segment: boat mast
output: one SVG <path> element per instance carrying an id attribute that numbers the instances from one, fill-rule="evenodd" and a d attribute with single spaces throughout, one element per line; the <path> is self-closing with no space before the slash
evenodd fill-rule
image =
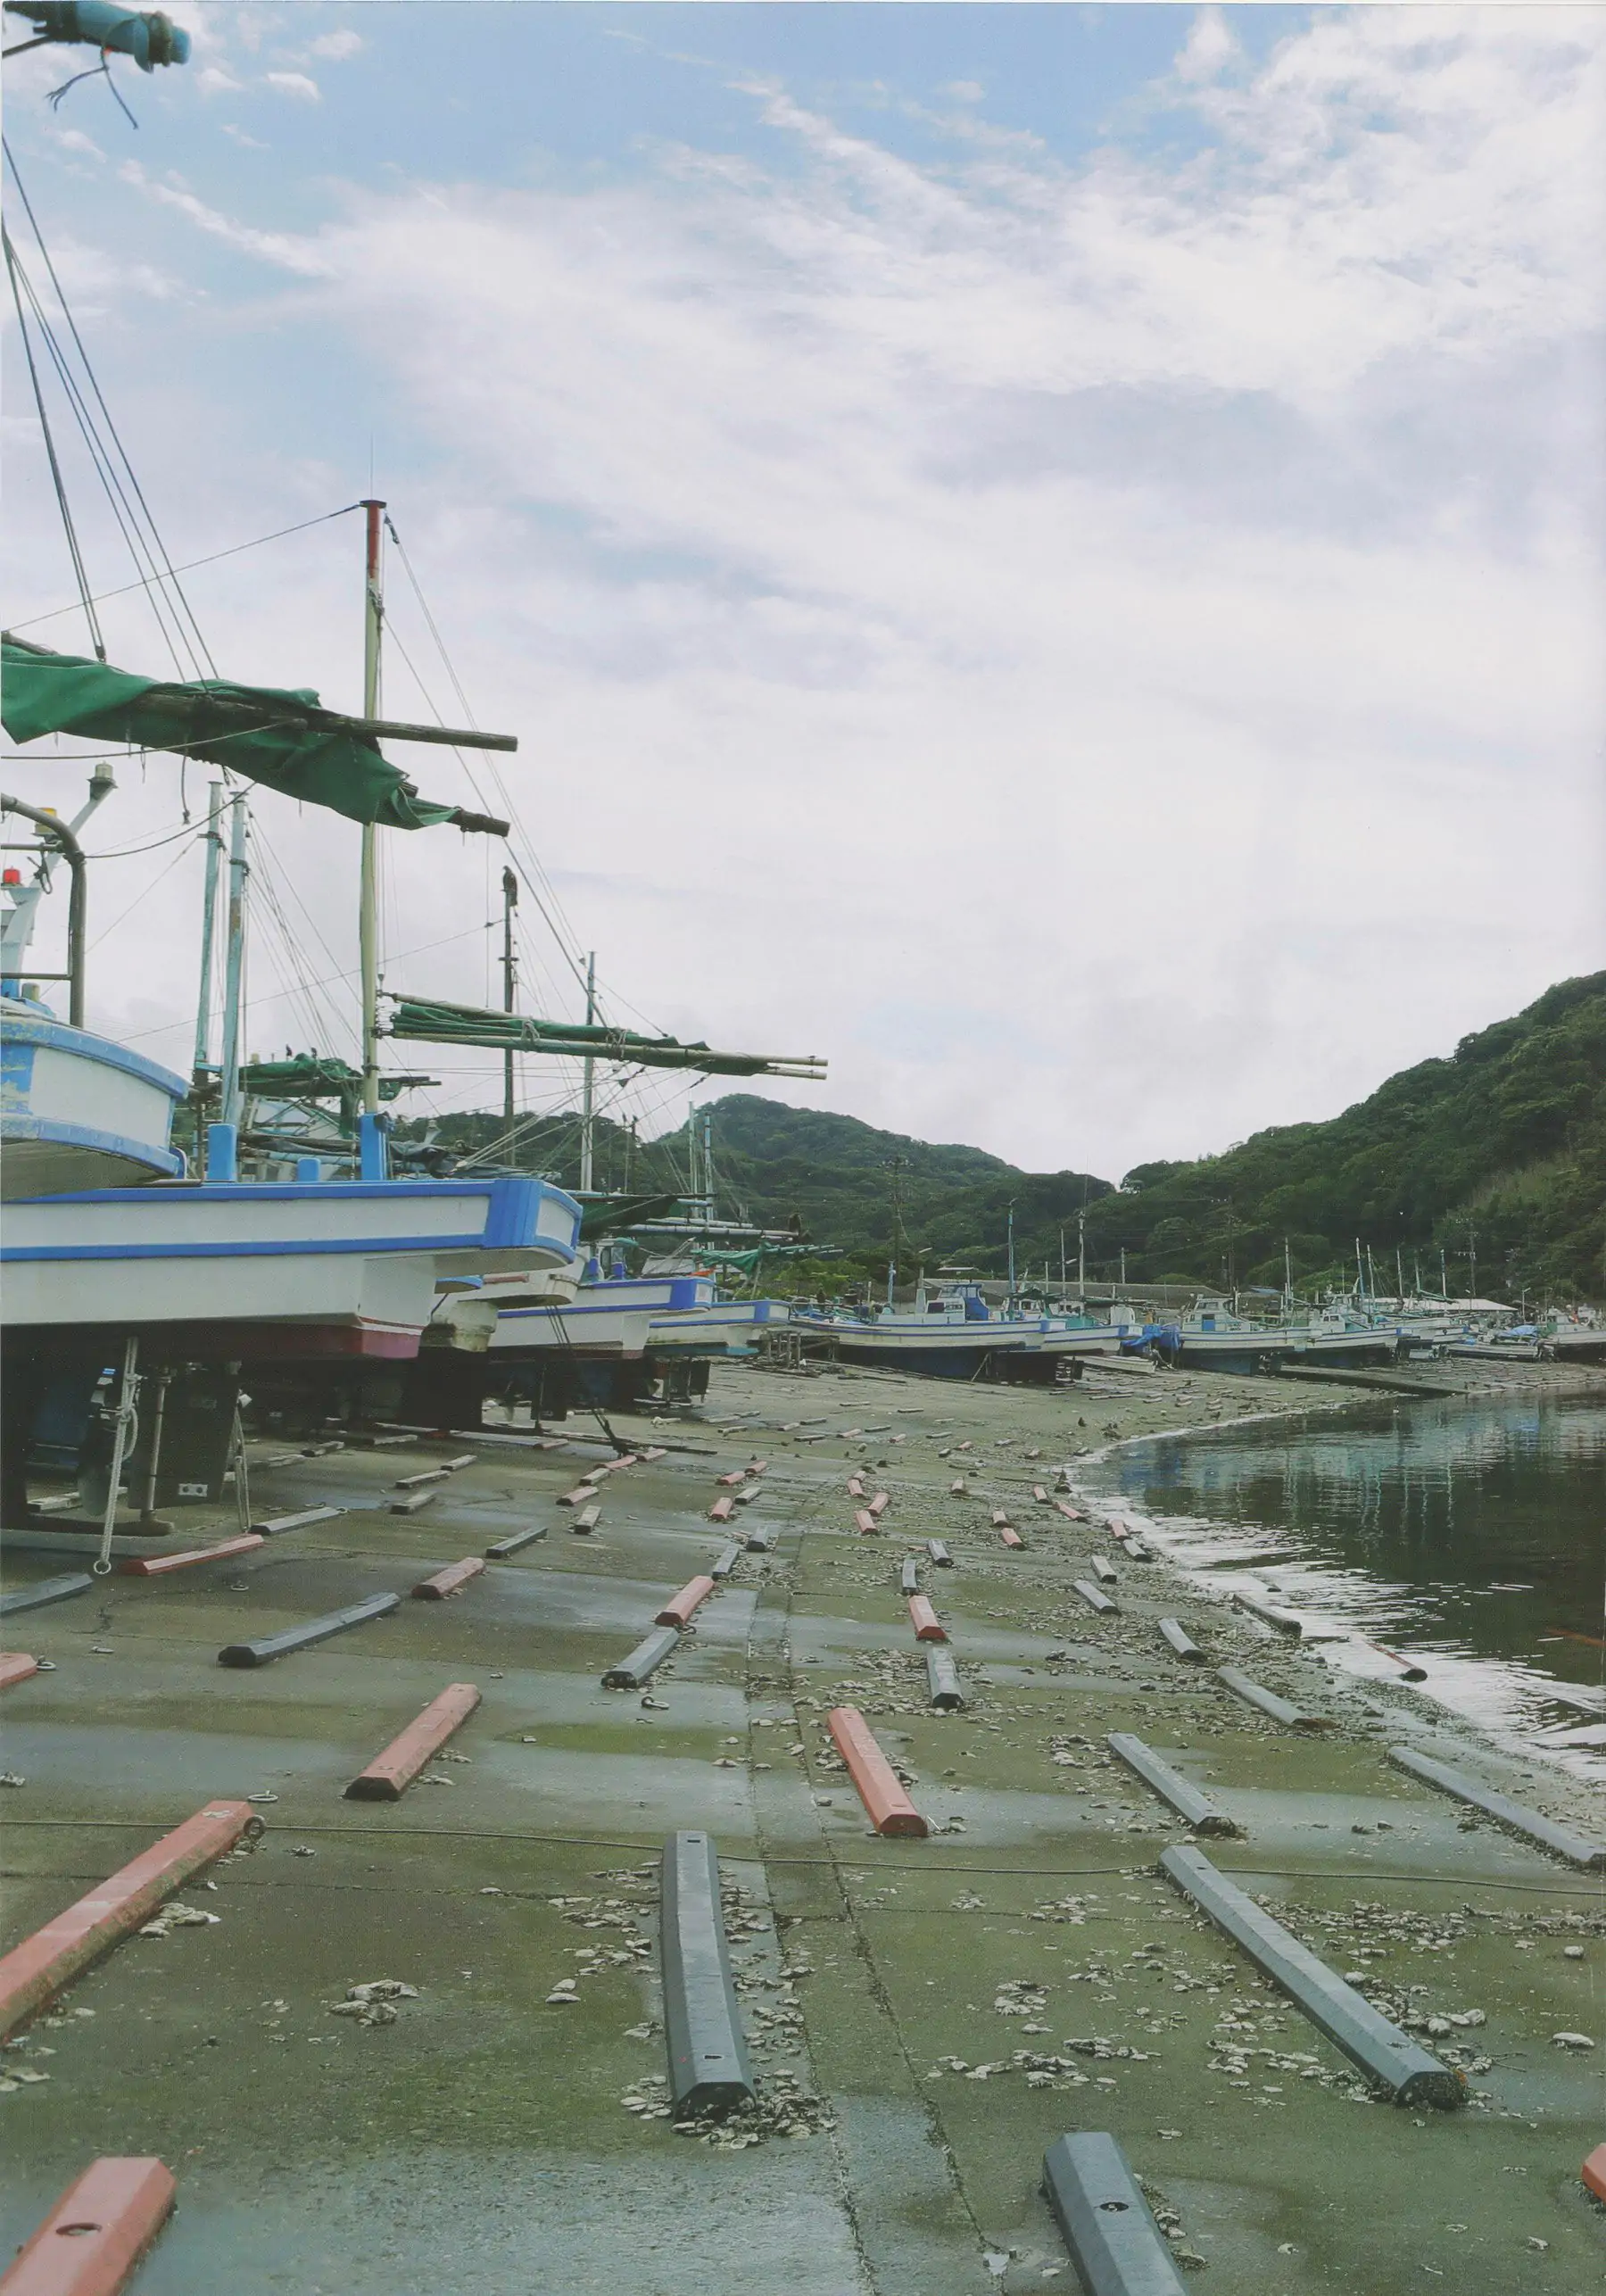
<path id="1" fill-rule="evenodd" d="M 517 960 L 514 947 L 513 916 L 517 901 L 517 880 L 511 867 L 504 867 L 502 874 L 503 915 L 503 1010 L 511 1015 L 516 1007 Z M 514 1051 L 510 1049 L 504 1053 L 504 1129 L 510 1131 L 515 1120 L 515 1088 Z"/>
<path id="2" fill-rule="evenodd" d="M 594 1061 L 589 1055 L 583 1063 L 583 1086 L 580 1185 L 583 1194 L 592 1188 L 594 1136 Z M 595 1022 L 595 954 L 592 950 L 587 958 L 585 1019 L 588 1026 Z"/>
<path id="3" fill-rule="evenodd" d="M 366 1115 L 376 1117 L 380 1107 L 377 1023 L 378 973 L 377 870 L 377 825 L 369 821 L 361 826 L 360 915 L 359 918 L 361 1014 L 362 1108 Z M 368 499 L 361 503 L 366 515 L 363 709 L 365 717 L 371 721 L 379 715 L 380 666 L 383 602 L 381 561 L 382 518 L 386 506 L 383 501 Z"/>
<path id="4" fill-rule="evenodd" d="M 1010 1301 L 1013 1305 L 1016 1290 L 1015 1256 L 1014 1247 L 1014 1205 L 1012 1200 L 1007 1208 L 1007 1247 L 1008 1287 Z"/>
<path id="5" fill-rule="evenodd" d="M 1085 1223 L 1086 1214 L 1085 1207 L 1078 1214 L 1079 1305 L 1085 1308 L 1086 1277 L 1085 1265 Z"/>
<path id="6" fill-rule="evenodd" d="M 224 1003 L 220 1054 L 219 1122 L 209 1130 L 206 1165 L 208 1179 L 233 1181 L 237 1176 L 237 1143 L 243 1101 L 240 1080 L 240 1037 L 247 878 L 247 808 L 244 792 L 231 800 Z"/>
<path id="7" fill-rule="evenodd" d="M 210 1019 L 214 966 L 213 958 L 216 908 L 222 844 L 220 817 L 223 797 L 222 784 L 213 782 L 208 791 L 208 824 L 205 834 L 206 857 L 202 925 L 200 978 L 192 1074 L 197 1093 L 205 1090 L 210 1052 Z"/>

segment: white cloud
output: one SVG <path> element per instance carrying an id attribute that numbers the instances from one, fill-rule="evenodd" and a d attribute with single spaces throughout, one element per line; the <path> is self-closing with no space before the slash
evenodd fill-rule
<path id="1" fill-rule="evenodd" d="M 648 174 L 582 190 L 418 186 L 360 198 L 316 236 L 255 233 L 172 185 L 130 178 L 214 236 L 310 280 L 318 352 L 383 344 L 384 425 L 425 442 L 394 510 L 449 627 L 481 720 L 523 734 L 507 773 L 551 868 L 567 871 L 607 974 L 663 1024 L 736 1045 L 832 1055 L 820 1104 L 1033 1162 L 1100 1169 L 1222 1145 L 1263 1123 L 1324 1114 L 1600 957 L 1599 425 L 1601 28 L 1588 19 L 1368 10 L 1319 17 L 1257 69 L 1172 79 L 1156 104 L 1192 108 L 1207 140 L 1190 158 L 1105 151 L 1076 168 L 1022 149 L 918 166 L 768 86 L 752 98 L 791 149 L 772 173 L 749 156 L 667 150 Z M 343 679 L 339 590 L 294 594 L 238 626 L 265 677 Z M 428 937 L 409 917 L 486 915 L 479 852 L 389 839 L 397 947 Z M 319 916 L 347 913 L 350 855 L 323 823 L 274 827 Z M 398 964 L 395 980 L 477 999 L 484 953 L 476 941 Z M 386 706 L 419 706 L 393 656 Z M 455 769 L 432 751 L 418 778 L 434 793 Z"/>
<path id="2" fill-rule="evenodd" d="M 264 83 L 280 94 L 297 100 L 315 104 L 321 101 L 321 91 L 314 79 L 301 72 L 279 70 L 264 74 Z"/>
<path id="3" fill-rule="evenodd" d="M 272 147 L 266 142 L 252 136 L 234 123 L 221 123 L 221 132 L 242 147 L 260 151 L 264 151 Z"/>
<path id="4" fill-rule="evenodd" d="M 194 75 L 194 84 L 203 95 L 241 92 L 243 84 L 236 76 L 222 66 L 209 63 Z"/>
<path id="5" fill-rule="evenodd" d="M 986 90 L 981 82 L 961 79 L 946 84 L 941 91 L 954 100 L 967 103 L 978 103 L 985 99 Z"/>
<path id="6" fill-rule="evenodd" d="M 341 30 L 319 37 L 311 43 L 310 52 L 313 56 L 334 62 L 348 61 L 362 51 L 365 44 L 360 35 L 352 30 Z"/>
<path id="7" fill-rule="evenodd" d="M 241 224 L 207 203 L 178 180 L 155 178 L 137 162 L 128 160 L 119 170 L 120 178 L 155 202 L 178 211 L 205 234 L 284 269 L 309 278 L 327 276 L 329 267 L 312 242 L 292 235 L 263 231 Z"/>

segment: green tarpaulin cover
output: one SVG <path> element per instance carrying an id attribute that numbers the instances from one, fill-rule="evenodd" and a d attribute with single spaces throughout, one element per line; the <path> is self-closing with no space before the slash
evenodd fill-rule
<path id="1" fill-rule="evenodd" d="M 373 741 L 342 725 L 335 713 L 322 712 L 316 692 L 249 687 L 223 681 L 170 683 L 138 676 L 91 659 L 54 652 L 8 634 L 4 641 L 3 721 L 6 733 L 19 744 L 54 733 L 175 752 L 228 768 L 296 800 L 335 811 L 353 820 L 411 830 L 452 821 L 458 809 L 420 800 L 412 783 L 385 758 Z"/>
<path id="2" fill-rule="evenodd" d="M 765 1074 L 819 1076 L 824 1065 L 812 1055 L 799 1057 L 721 1054 L 700 1043 L 692 1044 L 600 1025 L 551 1021 L 435 1001 L 397 999 L 388 1031 L 393 1037 L 436 1043 L 471 1045 L 551 1055 L 741 1076 Z"/>

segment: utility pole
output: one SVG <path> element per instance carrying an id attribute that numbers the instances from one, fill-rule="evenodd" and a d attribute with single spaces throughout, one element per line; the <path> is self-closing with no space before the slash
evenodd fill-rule
<path id="1" fill-rule="evenodd" d="M 1447 1264 L 1445 1247 L 1441 1247 L 1440 1256 L 1441 1259 L 1441 1295 L 1444 1299 L 1448 1300 L 1447 1280 Z"/>
<path id="2" fill-rule="evenodd" d="M 367 1115 L 377 1115 L 380 1107 L 377 1041 L 378 938 L 377 874 L 377 825 L 370 822 L 361 825 L 360 911 L 360 961 L 361 1010 L 362 1108 Z M 371 499 L 362 501 L 366 520 L 366 554 L 363 710 L 368 720 L 378 717 L 383 607 L 381 554 L 382 522 L 385 503 Z"/>
<path id="3" fill-rule="evenodd" d="M 1468 1231 L 1469 1246 L 1469 1291 L 1471 1297 L 1476 1298 L 1478 1295 L 1476 1272 L 1476 1227 L 1469 1223 Z"/>
<path id="4" fill-rule="evenodd" d="M 594 1060 L 588 1055 L 584 1061 L 580 1186 L 582 1192 L 589 1191 L 592 1186 L 594 1132 Z M 588 1025 L 595 1021 L 595 954 L 593 950 L 587 958 L 585 1020 Z"/>
<path id="5" fill-rule="evenodd" d="M 1063 1299 L 1065 1291 L 1066 1282 L 1065 1231 L 1062 1224 L 1059 1231 L 1060 1260 L 1060 1289 Z"/>
<path id="6" fill-rule="evenodd" d="M 1014 1303 L 1016 1287 L 1014 1241 L 1014 1204 L 1012 1200 L 1007 1206 L 1007 1250 L 1009 1302 Z"/>
<path id="7" fill-rule="evenodd" d="M 1079 1306 L 1085 1308 L 1086 1276 L 1085 1233 L 1086 1207 L 1078 1213 Z"/>
<path id="8" fill-rule="evenodd" d="M 703 1112 L 703 1153 L 704 1219 L 711 1223 L 715 1215 L 713 1165 L 712 1161 L 712 1113 L 710 1107 Z"/>
<path id="9" fill-rule="evenodd" d="M 1396 1306 L 1403 1305 L 1403 1258 L 1400 1247 L 1396 1247 Z"/>
<path id="10" fill-rule="evenodd" d="M 517 961 L 514 939 L 514 914 L 517 902 L 517 879 L 511 867 L 504 867 L 502 874 L 503 921 L 503 1010 L 511 1015 L 516 1009 Z M 515 1057 L 511 1048 L 504 1052 L 504 1129 L 510 1130 L 515 1123 Z"/>
<path id="11" fill-rule="evenodd" d="M 625 1190 L 627 1194 L 632 1185 L 634 1156 L 637 1141 L 636 1138 L 638 1119 L 633 1115 L 629 1118 L 625 1147 Z"/>
<path id="12" fill-rule="evenodd" d="M 1123 1296 L 1126 1284 L 1126 1248 L 1123 1244 L 1120 1248 L 1120 1286 Z"/>

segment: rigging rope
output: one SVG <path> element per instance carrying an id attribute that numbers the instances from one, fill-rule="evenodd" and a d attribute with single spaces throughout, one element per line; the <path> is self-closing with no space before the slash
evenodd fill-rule
<path id="1" fill-rule="evenodd" d="M 58 510 L 62 518 L 70 556 L 79 589 L 81 605 L 90 629 L 92 647 L 98 659 L 104 662 L 106 654 L 62 478 L 22 305 L 18 265 L 9 231 L 0 226 L 0 237 L 19 321 L 19 327 L 52 476 Z"/>

